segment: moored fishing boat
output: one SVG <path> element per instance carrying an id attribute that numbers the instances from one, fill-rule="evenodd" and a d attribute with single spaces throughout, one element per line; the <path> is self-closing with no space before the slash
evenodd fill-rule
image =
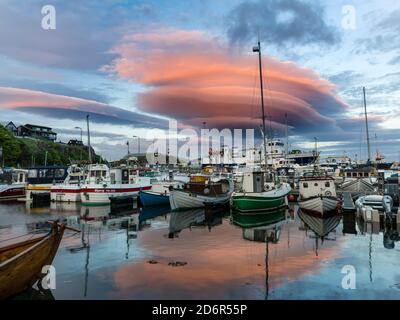
<path id="1" fill-rule="evenodd" d="M 141 190 L 139 193 L 139 197 L 141 202 L 144 207 L 150 206 L 161 205 L 170 205 L 169 199 L 170 193 L 170 188 L 183 188 L 184 184 L 183 182 L 173 181 L 162 181 L 153 183 L 150 190 Z"/>
<path id="2" fill-rule="evenodd" d="M 44 166 L 42 167 L 36 167 L 28 169 L 27 183 L 26 190 L 26 200 L 29 201 L 33 199 L 33 196 L 39 194 L 48 196 L 50 199 L 50 194 L 51 188 L 54 184 L 63 183 L 67 175 L 67 168 L 60 166 Z"/>
<path id="3" fill-rule="evenodd" d="M 107 205 L 111 202 L 110 197 L 131 197 L 138 196 L 139 191 L 144 190 L 150 190 L 151 186 L 151 179 L 148 177 L 141 177 L 137 174 L 134 174 L 133 170 L 129 168 L 114 168 L 110 170 L 106 164 L 93 164 L 88 166 L 87 170 L 88 170 L 87 176 L 85 182 L 81 188 L 81 200 L 83 205 Z"/>
<path id="4" fill-rule="evenodd" d="M 233 183 L 231 180 L 225 179 L 214 181 L 211 175 L 196 175 L 191 177 L 190 181 L 184 185 L 182 189 L 172 188 L 169 199 L 172 210 L 183 210 L 193 208 L 201 208 L 207 206 L 221 206 L 229 203 L 229 200 L 233 190 Z"/>
<path id="5" fill-rule="evenodd" d="M 0 248 L 0 299 L 5 299 L 21 292 L 27 289 L 35 283 L 44 274 L 41 274 L 43 266 L 51 264 L 56 254 L 65 229 L 67 225 L 54 222 L 51 231 L 46 235 L 12 244 Z"/>
<path id="6" fill-rule="evenodd" d="M 254 171 L 243 174 L 240 189 L 232 194 L 231 201 L 232 210 L 244 213 L 252 213 L 278 210 L 287 206 L 287 196 L 290 192 L 291 188 L 289 184 L 279 182 L 279 180 L 275 179 L 275 174 L 271 173 L 266 173 L 262 171 Z"/>
<path id="7" fill-rule="evenodd" d="M 81 192 L 81 185 L 85 179 L 85 173 L 84 169 L 77 166 L 77 165 L 73 165 L 68 168 L 68 175 L 63 183 L 59 184 L 53 185 L 50 190 L 50 201 L 69 202 L 77 202 L 81 201 L 80 190 Z"/>
<path id="8" fill-rule="evenodd" d="M 316 213 L 325 214 L 335 210 L 339 209 L 340 202 L 337 196 L 334 181 L 332 177 L 320 175 L 311 175 L 300 178 L 299 183 L 299 192 L 298 203 L 301 209 L 304 210 Z"/>
<path id="9" fill-rule="evenodd" d="M 18 169 L 14 169 L 4 172 L 0 175 L 0 201 L 6 201 L 13 200 L 26 197 L 25 196 L 26 178 L 27 172 L 26 170 Z"/>
<path id="10" fill-rule="evenodd" d="M 370 222 L 375 220 L 379 222 L 380 218 L 380 214 L 388 214 L 390 215 L 393 208 L 393 200 L 390 196 L 386 195 L 368 195 L 366 196 L 362 196 L 357 199 L 355 205 L 358 214 L 362 217 L 364 221 Z"/>

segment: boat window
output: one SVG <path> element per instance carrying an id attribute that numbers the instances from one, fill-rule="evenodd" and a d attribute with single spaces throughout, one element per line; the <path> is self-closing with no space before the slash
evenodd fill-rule
<path id="1" fill-rule="evenodd" d="M 39 178 L 43 178 L 47 176 L 46 175 L 48 174 L 48 169 L 40 169 L 39 172 Z"/>
<path id="2" fill-rule="evenodd" d="M 364 176 L 363 175 L 362 172 L 359 172 L 358 175 L 360 177 Z"/>
<path id="3" fill-rule="evenodd" d="M 306 183 L 303 183 L 303 187 L 306 188 L 308 188 L 308 183 L 304 182 Z"/>
<path id="4" fill-rule="evenodd" d="M 29 170 L 28 173 L 28 178 L 37 178 L 37 170 L 35 169 L 31 169 L 33 170 Z"/>
<path id="5" fill-rule="evenodd" d="M 105 177 L 106 177 L 106 170 L 103 170 L 102 172 L 102 176 Z"/>
<path id="6" fill-rule="evenodd" d="M 55 172 L 55 177 L 58 178 L 62 178 L 64 175 L 65 174 L 65 170 L 63 169 L 56 169 Z"/>
<path id="7" fill-rule="evenodd" d="M 314 187 L 315 185 L 317 188 L 318 184 L 319 183 L 314 183 Z"/>
<path id="8" fill-rule="evenodd" d="M 325 187 L 329 187 L 328 188 L 330 187 L 330 182 L 325 182 Z"/>
<path id="9" fill-rule="evenodd" d="M 353 177 L 357 177 L 357 173 L 355 171 L 353 174 Z"/>

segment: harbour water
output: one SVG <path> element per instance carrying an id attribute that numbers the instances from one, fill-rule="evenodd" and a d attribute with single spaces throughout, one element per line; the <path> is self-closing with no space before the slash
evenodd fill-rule
<path id="1" fill-rule="evenodd" d="M 56 288 L 46 294 L 37 295 L 35 289 L 20 295 L 16 299 L 40 298 L 45 299 L 374 299 L 400 299 L 400 242 L 390 241 L 394 231 L 385 229 L 383 224 L 362 224 L 350 214 L 338 215 L 329 220 L 319 220 L 312 217 L 304 217 L 295 205 L 282 213 L 282 219 L 276 219 L 269 224 L 252 229 L 239 227 L 249 221 L 238 221 L 228 212 L 207 212 L 196 210 L 174 213 L 163 207 L 127 210 L 111 213 L 109 206 L 95 207 L 84 207 L 77 204 L 66 204 L 54 203 L 44 208 L 33 208 L 21 201 L 10 204 L 0 204 L 0 240 L 8 239 L 45 226 L 44 221 L 58 218 L 67 221 L 70 226 L 81 229 L 82 233 L 66 232 L 53 262 L 56 272 Z M 354 272 L 354 287 L 347 282 L 349 270 Z M 331 230 L 328 235 L 323 232 Z"/>

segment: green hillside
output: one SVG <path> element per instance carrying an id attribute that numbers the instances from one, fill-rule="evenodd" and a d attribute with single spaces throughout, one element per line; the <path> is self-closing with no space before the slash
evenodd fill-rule
<path id="1" fill-rule="evenodd" d="M 43 140 L 16 137 L 0 124 L 0 145 L 3 149 L 4 166 L 25 167 L 29 167 L 33 164 L 37 166 L 44 165 L 45 163 L 45 155 L 47 150 L 47 165 L 68 165 L 72 162 L 80 161 L 81 156 L 83 160 L 88 160 L 88 152 L 87 147 L 81 146 L 71 146 L 64 144 Z M 101 156 L 95 155 L 96 162 L 102 161 Z M 1 159 L 0 166 L 3 164 L 3 159 Z"/>

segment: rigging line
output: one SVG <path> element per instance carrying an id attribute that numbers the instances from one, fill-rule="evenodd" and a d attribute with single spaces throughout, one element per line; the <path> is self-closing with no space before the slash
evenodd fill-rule
<path id="1" fill-rule="evenodd" d="M 268 104 L 269 106 L 269 110 L 267 107 L 267 117 L 269 117 L 270 131 L 270 137 L 271 141 L 273 139 L 272 124 L 272 117 L 271 110 L 273 106 L 272 90 L 271 89 L 268 73 L 267 72 L 263 73 L 265 74 L 264 79 L 263 77 L 264 87 L 268 88 L 267 89 L 267 91 L 265 95 L 267 99 L 268 100 L 269 100 Z M 266 86 L 265 87 L 265 82 L 266 82 Z M 268 93 L 269 91 L 269 95 Z"/>
<path id="2" fill-rule="evenodd" d="M 254 119 L 255 117 L 254 106 L 255 108 L 255 98 L 257 83 L 256 84 L 257 79 L 257 75 L 256 68 L 255 66 L 253 73 L 253 91 L 251 103 L 251 118 Z M 255 64 L 256 67 L 256 62 L 254 62 Z M 258 63 L 257 64 L 258 66 Z"/>

